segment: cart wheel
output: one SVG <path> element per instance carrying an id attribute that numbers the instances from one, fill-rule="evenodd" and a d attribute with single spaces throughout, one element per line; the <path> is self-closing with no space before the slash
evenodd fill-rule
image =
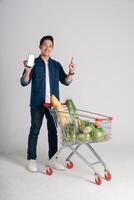
<path id="1" fill-rule="evenodd" d="M 53 174 L 53 169 L 50 167 L 46 169 L 46 174 L 50 176 Z"/>
<path id="2" fill-rule="evenodd" d="M 108 181 L 110 181 L 112 177 L 110 172 L 108 171 L 109 172 L 105 173 L 105 179 Z"/>
<path id="3" fill-rule="evenodd" d="M 95 182 L 97 185 L 101 185 L 102 181 L 101 177 L 99 175 L 96 179 L 95 177 Z"/>
<path id="4" fill-rule="evenodd" d="M 69 161 L 68 160 L 66 165 L 68 169 L 72 169 L 74 166 L 73 162 Z"/>

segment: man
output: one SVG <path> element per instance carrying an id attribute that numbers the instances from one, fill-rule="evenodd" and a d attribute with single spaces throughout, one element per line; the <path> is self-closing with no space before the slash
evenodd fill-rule
<path id="1" fill-rule="evenodd" d="M 27 66 L 27 61 L 24 61 L 24 69 L 23 74 L 20 80 L 22 86 L 27 86 L 32 81 L 31 88 L 31 97 L 30 104 L 31 110 L 30 108 L 31 114 L 31 125 L 28 140 L 27 158 L 28 162 L 27 167 L 31 172 L 37 172 L 36 157 L 37 159 L 36 150 L 38 137 L 42 123 L 44 114 L 47 120 L 48 138 L 49 150 L 48 154 L 50 159 L 57 151 L 57 131 L 52 117 L 49 112 L 48 108 L 44 108 L 43 105 L 45 103 L 50 103 L 50 96 L 55 95 L 59 100 L 59 82 L 67 86 L 72 82 L 76 66 L 73 62 L 73 58 L 69 66 L 69 71 L 68 76 L 64 71 L 60 63 L 54 60 L 50 57 L 53 50 L 54 44 L 54 40 L 52 36 L 47 35 L 43 37 L 40 41 L 40 46 L 39 44 L 40 52 L 40 56 L 36 58 L 34 64 L 33 68 Z M 55 159 L 52 164 L 54 168 L 60 169 L 64 169 L 64 166 L 59 163 L 57 159 Z"/>

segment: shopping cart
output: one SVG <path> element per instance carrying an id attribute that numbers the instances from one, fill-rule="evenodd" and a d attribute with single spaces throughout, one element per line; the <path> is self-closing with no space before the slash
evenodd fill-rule
<path id="1" fill-rule="evenodd" d="M 72 161 L 72 158 L 74 154 L 80 158 L 92 171 L 94 174 L 95 178 L 95 182 L 98 186 L 99 185 L 103 182 L 101 176 L 96 170 L 94 166 L 98 164 L 102 165 L 104 169 L 104 172 L 105 180 L 110 181 L 111 179 L 111 173 L 106 165 L 106 164 L 94 149 L 91 145 L 93 143 L 103 142 L 109 140 L 111 137 L 111 127 L 112 117 L 79 109 L 76 109 L 77 113 L 78 114 L 72 114 L 70 113 L 64 103 L 64 107 L 67 109 L 63 112 L 64 111 L 58 111 L 50 104 L 43 104 L 45 105 L 43 106 L 48 108 L 54 120 L 55 125 L 57 128 L 61 141 L 61 146 L 54 156 L 47 162 L 46 167 L 46 174 L 48 175 L 52 175 L 53 173 L 52 163 L 55 158 L 59 156 L 59 155 L 63 149 L 68 148 L 72 151 L 71 152 L 66 159 L 66 166 L 68 169 L 72 169 L 74 165 Z M 82 145 L 85 145 L 93 154 L 97 160 L 97 161 L 93 162 L 89 162 L 78 150 Z M 67 123 L 63 123 L 63 120 L 61 120 L 61 116 L 66 119 Z M 86 125 L 84 129 L 85 132 L 83 134 L 83 126 Z"/>

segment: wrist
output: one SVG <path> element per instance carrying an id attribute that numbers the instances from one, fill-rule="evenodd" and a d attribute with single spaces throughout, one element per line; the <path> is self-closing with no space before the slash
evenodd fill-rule
<path id="1" fill-rule="evenodd" d="M 74 75 L 76 73 L 69 71 L 69 75 Z"/>
<path id="2" fill-rule="evenodd" d="M 33 68 L 27 67 L 25 67 L 26 73 L 30 74 L 30 73 L 32 69 Z"/>

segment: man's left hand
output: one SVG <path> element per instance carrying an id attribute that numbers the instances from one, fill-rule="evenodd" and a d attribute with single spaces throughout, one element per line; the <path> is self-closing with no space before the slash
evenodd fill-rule
<path id="1" fill-rule="evenodd" d="M 74 60 L 73 56 L 69 65 L 69 74 L 74 74 L 76 67 L 76 63 L 75 65 L 73 60 Z"/>

